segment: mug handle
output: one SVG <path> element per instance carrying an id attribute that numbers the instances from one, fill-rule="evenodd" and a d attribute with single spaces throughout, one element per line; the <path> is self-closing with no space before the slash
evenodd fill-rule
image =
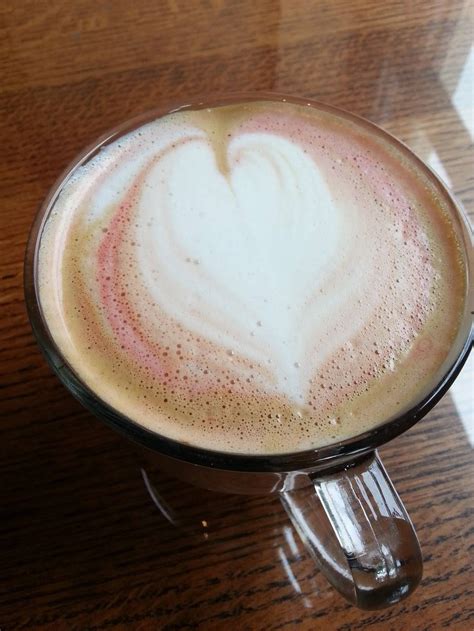
<path id="1" fill-rule="evenodd" d="M 337 471 L 326 474 L 310 474 L 311 484 L 302 488 L 281 492 L 281 500 L 294 526 L 317 565 L 332 585 L 350 602 L 363 609 L 378 609 L 394 604 L 406 597 L 415 589 L 422 577 L 422 557 L 417 537 L 410 519 L 376 452 L 363 460 Z"/>

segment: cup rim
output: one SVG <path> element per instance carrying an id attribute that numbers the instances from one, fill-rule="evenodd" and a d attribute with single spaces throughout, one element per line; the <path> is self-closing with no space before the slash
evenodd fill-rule
<path id="1" fill-rule="evenodd" d="M 431 410 L 447 391 L 465 363 L 473 344 L 472 315 L 472 289 L 469 282 L 472 266 L 472 253 L 467 246 L 471 236 L 471 230 L 463 208 L 433 170 L 408 147 L 391 134 L 365 118 L 338 107 L 312 99 L 273 92 L 235 92 L 170 103 L 147 111 L 114 127 L 88 146 L 71 162 L 57 179 L 37 212 L 29 234 L 24 263 L 24 294 L 29 320 L 38 344 L 50 366 L 69 391 L 90 411 L 107 424 L 136 443 L 170 457 L 197 465 L 226 470 L 257 472 L 283 472 L 320 469 L 333 466 L 337 462 L 347 462 L 358 458 L 406 431 Z M 95 156 L 103 146 L 149 121 L 173 112 L 236 103 L 265 100 L 305 105 L 336 114 L 375 131 L 383 136 L 418 164 L 453 208 L 465 245 L 466 273 L 467 278 L 464 317 L 446 363 L 447 367 L 443 374 L 421 399 L 401 414 L 393 416 L 374 428 L 345 440 L 303 451 L 278 454 L 249 454 L 215 451 L 179 442 L 149 429 L 121 413 L 95 394 L 63 356 L 49 329 L 40 304 L 37 283 L 38 250 L 44 226 L 63 187 L 77 169 Z"/>

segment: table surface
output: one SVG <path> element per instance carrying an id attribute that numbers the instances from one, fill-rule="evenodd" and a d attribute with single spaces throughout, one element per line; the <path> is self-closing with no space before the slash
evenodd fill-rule
<path id="1" fill-rule="evenodd" d="M 18 0 L 0 5 L 0 97 L 1 275 L 0 364 L 1 377 L 0 470 L 0 630 L 29 629 L 249 629 L 402 630 L 474 629 L 474 608 L 472 562 L 474 502 L 472 360 L 440 404 L 419 424 L 380 451 L 414 522 L 424 553 L 425 571 L 422 585 L 411 598 L 387 611 L 364 612 L 351 607 L 328 586 L 300 545 L 275 497 L 225 498 L 234 513 L 205 541 L 195 540 L 166 522 L 148 497 L 129 444 L 86 412 L 67 392 L 46 365 L 31 335 L 22 298 L 22 260 L 29 227 L 39 204 L 61 171 L 85 145 L 122 120 L 166 102 L 213 92 L 271 90 L 302 95 L 339 105 L 373 120 L 406 142 L 450 185 L 471 215 L 474 210 L 472 2 L 453 0 L 374 1 L 232 0 L 75 0 Z M 201 511 L 198 496 L 191 495 L 189 510 Z"/>

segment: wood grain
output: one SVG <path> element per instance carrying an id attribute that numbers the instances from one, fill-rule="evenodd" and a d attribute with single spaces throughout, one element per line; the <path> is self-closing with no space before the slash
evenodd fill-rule
<path id="1" fill-rule="evenodd" d="M 185 534 L 165 522 L 146 494 L 133 453 L 126 443 L 83 410 L 50 373 L 36 346 L 27 323 L 22 292 L 22 260 L 29 227 L 38 206 L 63 168 L 83 147 L 116 123 L 171 99 L 187 99 L 204 93 L 246 90 L 276 90 L 321 99 L 364 115 L 401 138 L 438 171 L 474 217 L 474 177 L 472 143 L 472 3 L 453 0 L 425 2 L 262 0 L 134 0 L 78 0 L 74 2 L 19 0 L 0 4 L 0 178 L 2 206 L 0 240 L 1 269 L 0 370 L 1 375 L 0 472 L 0 629 L 50 630 L 247 629 L 266 630 L 319 629 L 344 631 L 364 629 L 425 631 L 474 629 L 473 523 L 474 503 L 472 360 L 444 400 L 417 426 L 382 449 L 382 456 L 415 523 L 424 553 L 425 575 L 421 586 L 411 599 L 385 612 L 361 612 L 349 606 L 327 585 L 301 547 L 275 497 L 227 498 L 218 501 L 225 517 L 206 542 Z M 197 520 L 208 511 L 201 495 L 170 480 L 166 487 Z"/>

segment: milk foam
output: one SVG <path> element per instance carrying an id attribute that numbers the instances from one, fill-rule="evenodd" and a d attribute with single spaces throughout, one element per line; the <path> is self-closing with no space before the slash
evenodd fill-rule
<path id="1" fill-rule="evenodd" d="M 289 452 L 319 446 L 363 432 L 396 414 L 417 397 L 443 362 L 458 328 L 463 304 L 465 277 L 457 236 L 445 202 L 420 170 L 378 135 L 333 114 L 294 105 L 268 102 L 174 113 L 146 125 L 105 148 L 66 184 L 44 231 L 39 260 L 40 301 L 51 333 L 71 365 L 99 396 L 135 421 L 172 438 L 207 448 L 246 453 Z"/>

